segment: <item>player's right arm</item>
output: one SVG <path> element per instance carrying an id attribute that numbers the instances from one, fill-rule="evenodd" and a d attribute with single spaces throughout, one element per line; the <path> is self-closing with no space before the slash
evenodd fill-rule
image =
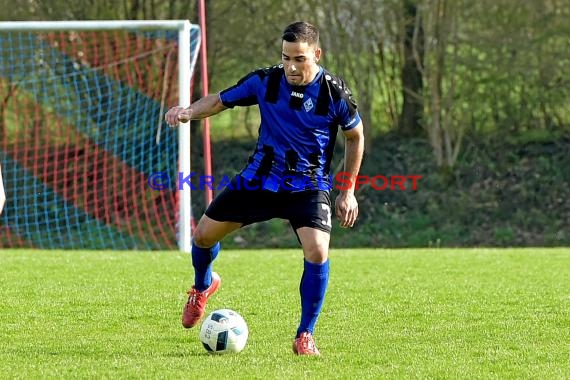
<path id="1" fill-rule="evenodd" d="M 250 106 L 258 103 L 257 96 L 258 89 L 262 87 L 262 78 L 266 76 L 265 70 L 260 69 L 250 73 L 238 81 L 237 84 L 218 93 L 208 95 L 191 104 L 188 108 L 177 106 L 170 109 L 165 115 L 165 120 L 170 126 L 175 127 L 181 122 L 185 122 L 192 120 L 202 119 L 214 115 L 227 109 L 237 106 Z"/>
<path id="2" fill-rule="evenodd" d="M 172 127 L 178 126 L 180 122 L 184 123 L 193 120 L 203 119 L 223 111 L 228 108 L 222 102 L 218 93 L 208 95 L 191 104 L 188 108 L 177 106 L 170 108 L 165 115 L 165 121 Z"/>

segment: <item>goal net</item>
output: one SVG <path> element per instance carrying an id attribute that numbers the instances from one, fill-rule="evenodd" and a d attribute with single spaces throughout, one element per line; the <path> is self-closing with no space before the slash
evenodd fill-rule
<path id="1" fill-rule="evenodd" d="M 190 170 L 189 124 L 182 125 L 177 131 L 167 128 L 163 121 L 164 113 L 173 105 L 189 106 L 191 83 L 200 43 L 200 27 L 181 21 L 164 21 L 0 22 L 0 160 L 7 199 L 0 221 L 0 247 L 20 247 L 72 249 L 189 249 L 191 213 L 189 188 L 179 190 L 177 173 Z M 159 190 L 149 185 L 154 173 L 162 173 Z"/>

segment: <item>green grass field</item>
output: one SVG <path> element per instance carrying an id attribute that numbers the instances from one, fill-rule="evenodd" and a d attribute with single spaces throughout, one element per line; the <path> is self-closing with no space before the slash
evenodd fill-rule
<path id="1" fill-rule="evenodd" d="M 222 251 L 214 267 L 222 277 L 222 289 L 209 301 L 208 312 L 221 307 L 234 309 L 244 316 L 250 328 L 250 338 L 245 350 L 237 355 L 213 356 L 206 353 L 198 339 L 198 329 L 186 330 L 180 326 L 180 313 L 186 298 L 185 291 L 193 279 L 189 255 L 176 252 L 57 251 L 3 250 L 0 254 L 0 378 L 34 378 L 279 379 L 315 378 L 320 379 L 570 379 L 570 248 L 542 249 L 332 250 L 331 255 L 331 276 L 327 298 L 315 335 L 322 357 L 297 357 L 290 352 L 299 312 L 298 285 L 302 267 L 301 253 L 297 250 L 262 250 Z"/>

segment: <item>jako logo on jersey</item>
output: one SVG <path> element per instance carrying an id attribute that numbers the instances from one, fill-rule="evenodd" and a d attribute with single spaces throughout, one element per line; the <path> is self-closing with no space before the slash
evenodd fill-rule
<path id="1" fill-rule="evenodd" d="M 302 99 L 304 96 L 304 94 L 303 93 L 299 93 L 299 92 L 292 91 L 291 94 L 291 96 L 295 97 L 300 98 Z"/>

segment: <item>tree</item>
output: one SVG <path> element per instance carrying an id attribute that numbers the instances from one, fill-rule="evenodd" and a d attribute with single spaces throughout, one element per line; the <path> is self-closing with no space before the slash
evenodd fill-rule
<path id="1" fill-rule="evenodd" d="M 398 126 L 398 131 L 402 134 L 408 136 L 418 136 L 422 133 L 423 105 L 423 77 L 421 67 L 417 62 L 423 62 L 424 56 L 424 34 L 423 27 L 420 16 L 417 11 L 417 5 L 411 0 L 407 0 L 403 2 L 404 14 L 403 49 L 403 62 L 401 71 L 402 93 L 402 108 L 400 114 Z"/>
<path id="2" fill-rule="evenodd" d="M 424 103 L 427 111 L 425 123 L 430 143 L 434 153 L 437 166 L 450 169 L 454 166 L 459 153 L 466 125 L 461 113 L 455 106 L 462 95 L 455 92 L 459 74 L 458 65 L 458 54 L 459 50 L 457 2 L 446 0 L 426 0 L 420 6 L 426 39 L 423 52 L 416 46 L 415 51 L 416 60 L 426 84 Z"/>

